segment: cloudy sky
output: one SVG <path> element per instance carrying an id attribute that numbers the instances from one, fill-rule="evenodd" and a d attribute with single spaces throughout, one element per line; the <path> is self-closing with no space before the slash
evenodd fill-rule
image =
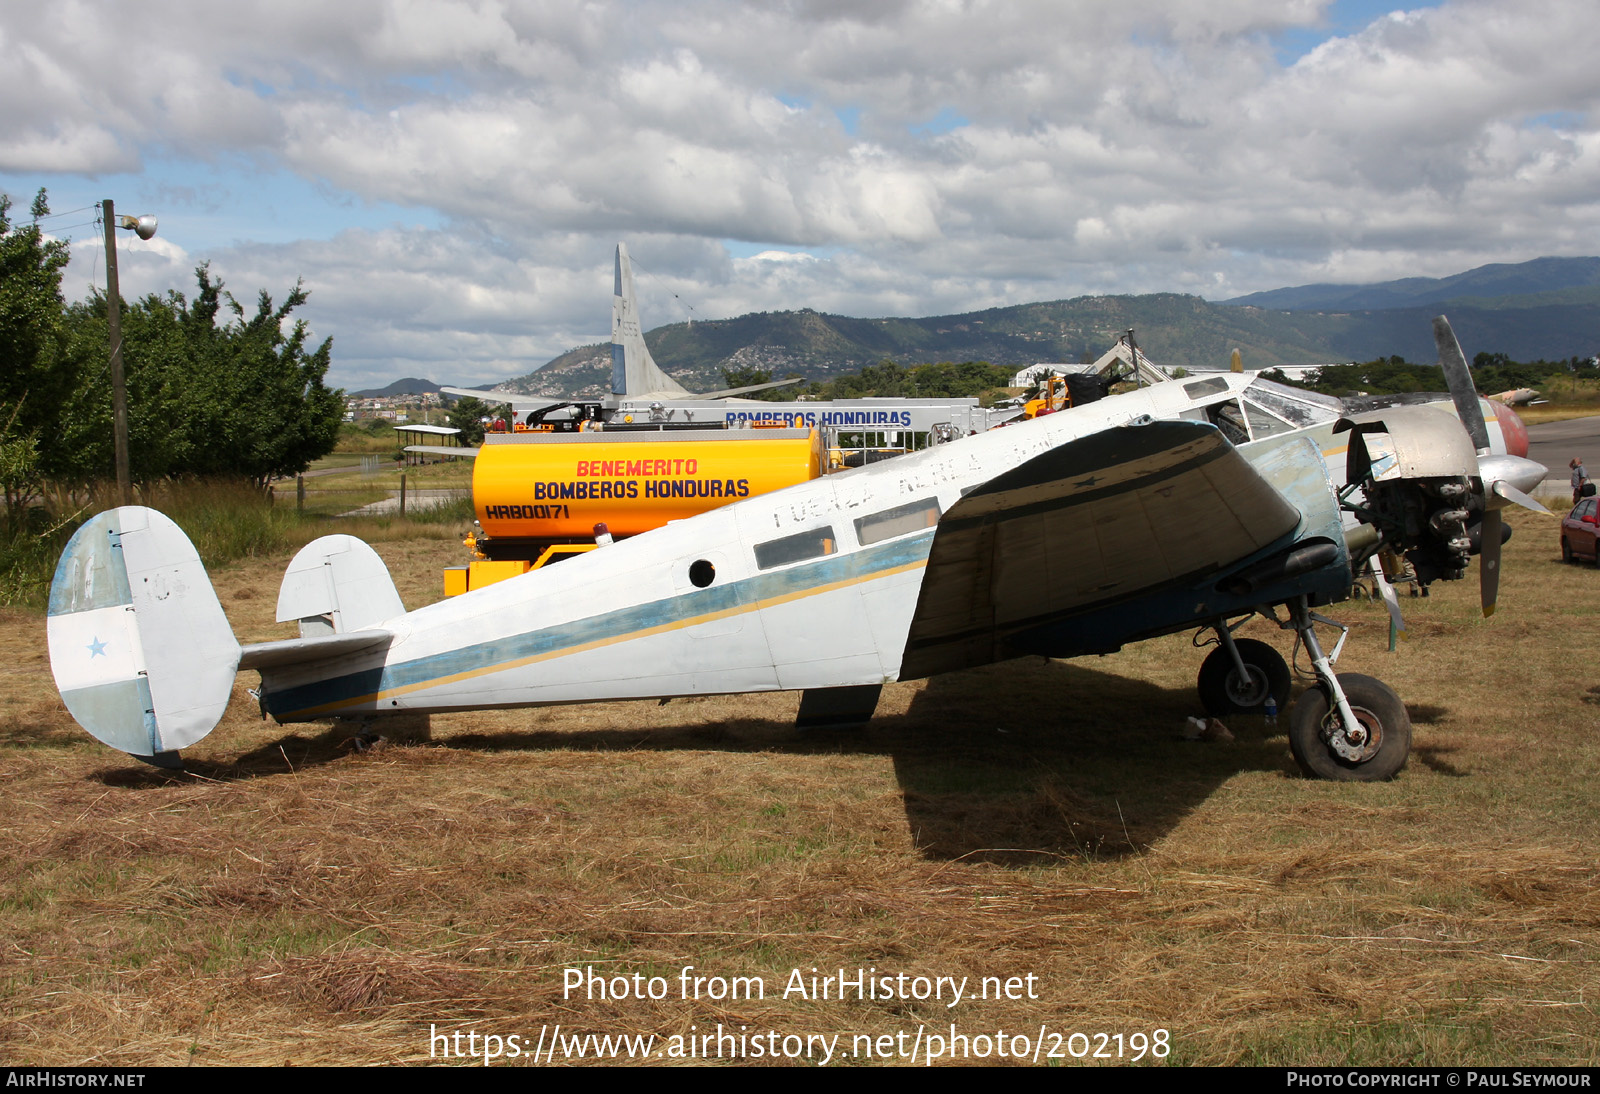
<path id="1" fill-rule="evenodd" d="M 352 388 L 415 375 L 478 383 L 517 375 L 574 345 L 608 338 L 612 246 L 626 239 L 636 260 L 646 325 L 801 307 L 861 316 L 934 314 L 1096 293 L 1180 291 L 1217 299 L 1281 285 L 1449 274 L 1487 262 L 1600 253 L 1600 25 L 1591 0 L 1464 0 L 1398 10 L 1367 0 L 993 0 L 672 0 L 119 0 L 3 0 L 0 24 L 0 186 L 23 213 L 37 188 L 49 187 L 52 232 L 74 242 L 66 292 L 77 299 L 105 275 L 91 204 L 109 196 L 120 213 L 157 213 L 161 233 L 148 244 L 122 234 L 123 295 L 189 289 L 203 261 L 246 301 L 305 279 L 314 334 L 335 337 L 333 382 Z"/>

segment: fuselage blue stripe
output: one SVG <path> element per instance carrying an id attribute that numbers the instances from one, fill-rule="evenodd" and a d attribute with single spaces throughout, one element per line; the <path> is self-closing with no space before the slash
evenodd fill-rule
<path id="1" fill-rule="evenodd" d="M 334 704 L 343 704 L 467 673 L 479 674 L 494 667 L 590 644 L 622 640 L 633 634 L 690 623 L 697 618 L 750 608 L 760 602 L 804 594 L 926 561 L 935 530 L 931 529 L 899 540 L 688 593 L 395 664 L 381 666 L 275 691 L 265 687 L 266 709 L 276 717 L 285 717 Z"/>

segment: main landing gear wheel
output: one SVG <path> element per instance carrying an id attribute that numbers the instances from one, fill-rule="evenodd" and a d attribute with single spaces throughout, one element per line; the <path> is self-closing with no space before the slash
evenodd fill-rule
<path id="1" fill-rule="evenodd" d="M 1310 776 L 1339 781 L 1378 781 L 1392 778 L 1407 764 L 1411 741 L 1411 725 L 1407 711 L 1397 694 L 1381 681 L 1365 675 L 1350 673 L 1336 676 L 1359 726 L 1354 732 L 1343 726 L 1323 687 L 1309 688 L 1296 703 L 1291 714 L 1289 733 L 1290 747 L 1301 769 Z"/>
<path id="2" fill-rule="evenodd" d="M 1232 714 L 1264 714 L 1268 695 L 1272 696 L 1279 711 L 1287 705 L 1291 681 L 1290 669 L 1282 656 L 1271 645 L 1254 639 L 1240 638 L 1233 641 L 1249 676 L 1243 680 L 1226 647 L 1220 645 L 1204 659 L 1198 675 L 1197 685 L 1202 707 L 1214 717 Z"/>

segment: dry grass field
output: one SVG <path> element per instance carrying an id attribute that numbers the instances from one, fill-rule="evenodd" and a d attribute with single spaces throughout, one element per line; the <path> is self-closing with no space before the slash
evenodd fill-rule
<path id="1" fill-rule="evenodd" d="M 1354 627 L 1339 667 L 1385 678 L 1407 702 L 1416 730 L 1411 764 L 1396 781 L 1373 785 L 1312 782 L 1297 775 L 1284 736 L 1241 718 L 1231 744 L 1180 740 L 1200 657 L 1183 635 L 1081 662 L 1030 661 L 887 688 L 875 723 L 860 732 L 805 736 L 790 726 L 798 698 L 779 695 L 440 716 L 367 752 L 350 749 L 351 725 L 274 726 L 258 719 L 242 674 L 230 713 L 178 776 L 156 772 L 97 744 L 74 726 L 53 692 L 38 613 L 0 615 L 0 935 L 0 1053 L 10 1064 L 315 1064 L 427 1062 L 449 1048 L 530 1052 L 576 1035 L 654 1035 L 653 1062 L 716 1051 L 716 1028 L 746 1039 L 720 1049 L 765 1063 L 811 1035 L 805 1063 L 821 1063 L 830 1036 L 834 1063 L 899 1062 L 937 1033 L 957 1059 L 1019 1054 L 1063 1064 L 1112 1062 L 1165 1029 L 1165 1063 L 1595 1063 L 1600 1055 L 1599 666 L 1589 625 L 1600 612 L 1600 573 L 1559 564 L 1553 523 L 1515 514 L 1499 615 L 1477 619 L 1475 577 L 1405 604 L 1413 636 L 1390 654 L 1382 608 L 1355 602 L 1331 610 Z M 285 556 L 249 559 L 212 575 L 242 641 L 287 636 L 271 619 Z M 964 1000 L 808 998 L 812 971 L 968 978 Z M 435 599 L 441 566 L 461 559 L 452 538 L 379 543 L 409 606 Z M 563 991 L 567 968 L 660 983 L 664 999 L 595 999 Z M 682 999 L 685 966 L 691 976 L 760 978 L 765 998 Z M 1014 998 L 976 998 L 984 977 L 1014 978 Z M 1288 637 L 1256 622 L 1248 630 L 1288 653 Z M 798 968 L 809 990 L 784 996 Z"/>

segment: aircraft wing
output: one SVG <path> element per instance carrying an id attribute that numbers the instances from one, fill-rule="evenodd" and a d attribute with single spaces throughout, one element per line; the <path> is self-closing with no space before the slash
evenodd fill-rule
<path id="1" fill-rule="evenodd" d="M 1124 426 L 1096 433 L 1035 456 L 972 491 L 943 515 L 937 527 L 901 667 L 901 680 L 993 662 L 1054 643 L 1079 643 L 1078 653 L 1117 649 L 1124 641 L 1172 629 L 1172 620 L 1206 614 L 1209 605 L 1197 602 L 1196 584 L 1291 537 L 1301 525 L 1301 511 L 1210 424 L 1181 421 Z M 1088 619 L 1082 634 L 1058 630 L 1075 619 Z M 1295 458 L 1320 475 L 1321 461 L 1310 455 Z"/>
<path id="2" fill-rule="evenodd" d="M 510 405 L 519 410 L 534 410 L 572 401 L 552 398 L 486 390 L 455 387 L 442 387 L 438 389 L 443 393 L 463 397 L 472 397 L 494 405 Z"/>
<path id="3" fill-rule="evenodd" d="M 275 641 L 242 646 L 239 657 L 239 669 L 279 668 L 288 665 L 319 661 L 387 646 L 395 640 L 394 632 L 378 627 L 345 633 Z"/>
<path id="4" fill-rule="evenodd" d="M 423 454 L 456 457 L 475 458 L 480 450 L 476 447 L 415 444 L 405 446 L 404 451 Z"/>
<path id="5" fill-rule="evenodd" d="M 801 376 L 759 384 L 715 391 L 700 395 L 691 395 L 690 398 L 709 400 L 717 400 L 738 397 L 758 392 L 780 388 L 805 382 Z"/>

